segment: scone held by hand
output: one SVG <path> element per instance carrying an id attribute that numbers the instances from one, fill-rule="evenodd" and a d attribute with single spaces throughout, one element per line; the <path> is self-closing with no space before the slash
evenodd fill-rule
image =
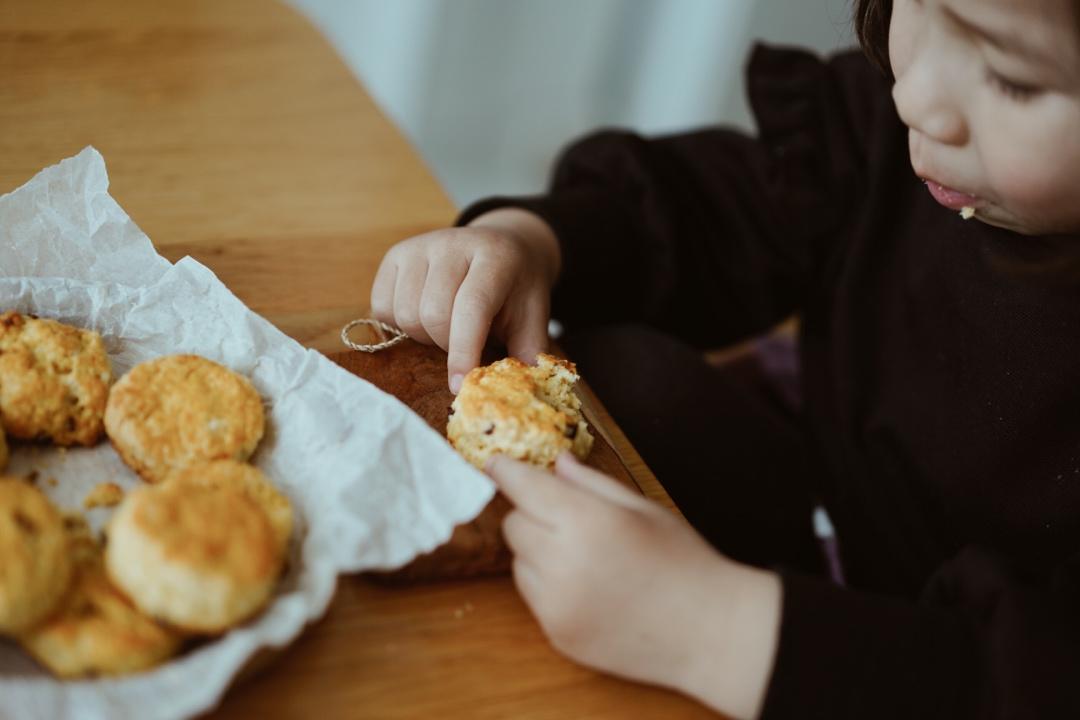
<path id="1" fill-rule="evenodd" d="M 36 318 L 9 311 L 0 314 L 0 421 L 9 436 L 25 439 L 48 439 L 60 445 L 93 445 L 100 438 L 103 426 L 102 421 L 112 377 L 112 370 L 101 336 L 96 332 L 73 327 L 51 320 Z"/>
<path id="2" fill-rule="evenodd" d="M 564 450 L 569 450 L 583 460 L 591 450 L 593 439 L 582 415 L 580 401 L 572 389 L 578 377 L 574 363 L 546 354 L 539 354 L 535 368 L 515 358 L 506 358 L 487 366 L 475 368 L 466 375 L 459 392 L 452 405 L 446 433 L 452 445 L 471 463 L 481 468 L 493 454 L 502 454 L 543 467 L 552 467 L 558 454 Z"/>
<path id="3" fill-rule="evenodd" d="M 246 378 L 215 362 L 195 355 L 172 355 L 139 364 L 117 382 L 110 394 L 105 413 L 105 427 L 111 441 L 123 460 L 145 480 L 152 483 L 161 482 L 174 472 L 195 463 L 226 458 L 245 460 L 251 456 L 264 432 L 265 417 L 261 397 Z"/>

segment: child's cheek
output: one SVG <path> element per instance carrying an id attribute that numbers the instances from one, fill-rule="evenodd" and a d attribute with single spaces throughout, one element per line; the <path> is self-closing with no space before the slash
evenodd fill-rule
<path id="1" fill-rule="evenodd" d="M 1039 228 L 1048 225 L 1057 229 L 1064 220 L 1080 219 L 1080 163 L 1070 162 L 1060 154 L 1040 152 L 1020 153 L 1020 143 L 1001 151 L 992 163 L 987 163 L 990 185 L 998 204 L 1019 218 L 1035 223 Z"/>
<path id="2" fill-rule="evenodd" d="M 1053 96 L 1030 105 L 1005 105 L 995 112 L 992 123 L 980 124 L 978 136 L 979 160 L 987 181 L 988 198 L 1018 221 L 1028 233 L 1074 231 L 1080 224 L 1080 142 L 1076 129 L 1080 124 L 1080 110 L 1070 102 Z"/>
<path id="3" fill-rule="evenodd" d="M 917 30 L 916 19 L 910 3 L 902 2 L 893 6 L 888 39 L 888 48 L 891 67 L 896 78 L 901 78 L 910 65 L 913 53 L 913 45 Z"/>

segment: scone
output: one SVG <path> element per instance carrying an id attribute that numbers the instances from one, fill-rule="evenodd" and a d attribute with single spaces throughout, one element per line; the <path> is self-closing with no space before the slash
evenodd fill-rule
<path id="1" fill-rule="evenodd" d="M 91 445 L 98 441 L 103 430 L 102 418 L 112 380 L 111 366 L 101 337 L 98 333 L 69 326 L 55 321 L 31 317 L 10 311 L 0 314 L 0 421 L 9 436 L 26 439 L 47 439 L 59 445 Z"/>
<path id="2" fill-rule="evenodd" d="M 73 572 L 68 552 L 68 540 L 61 515 L 39 489 L 19 479 L 0 477 L 0 634 L 17 634 L 29 628 L 49 614 L 57 606 L 68 587 Z"/>
<path id="3" fill-rule="evenodd" d="M 46 619 L 18 638 L 23 647 L 43 665 L 61 678 L 119 675 L 141 671 L 157 665 L 172 656 L 181 646 L 183 635 L 156 622 L 138 611 L 127 598 L 114 587 L 105 574 L 101 549 L 88 532 L 77 527 L 69 528 L 70 552 L 76 570 L 73 583 L 56 611 Z"/>
<path id="4" fill-rule="evenodd" d="M 239 489 L 198 487 L 183 483 L 166 483 L 159 486 L 143 486 L 129 493 L 110 521 L 104 562 L 109 578 L 142 612 L 180 629 L 196 633 L 217 634 L 254 614 L 268 601 L 283 563 L 278 541 L 266 515 Z"/>
<path id="5" fill-rule="evenodd" d="M 293 529 L 293 511 L 289 501 L 259 469 L 249 464 L 233 460 L 218 460 L 194 465 L 179 471 L 168 478 L 167 483 L 187 484 L 197 487 L 228 487 L 241 491 L 267 515 L 282 553 L 287 545 Z"/>
<path id="6" fill-rule="evenodd" d="M 446 433 L 450 442 L 468 461 L 481 468 L 493 454 L 502 454 L 543 467 L 552 467 L 558 454 L 564 450 L 570 450 L 583 460 L 591 449 L 593 440 L 580 410 L 580 401 L 572 389 L 578 377 L 573 363 L 545 354 L 539 354 L 537 367 L 532 367 L 514 358 L 507 358 L 469 372 L 465 377 L 459 392 L 452 404 Z"/>
<path id="7" fill-rule="evenodd" d="M 117 382 L 110 394 L 105 413 L 106 432 L 122 459 L 145 480 L 152 483 L 160 482 L 173 472 L 198 462 L 226 458 L 245 460 L 251 456 L 264 432 L 264 411 L 261 397 L 246 378 L 213 361 L 195 355 L 172 355 L 139 364 Z"/>

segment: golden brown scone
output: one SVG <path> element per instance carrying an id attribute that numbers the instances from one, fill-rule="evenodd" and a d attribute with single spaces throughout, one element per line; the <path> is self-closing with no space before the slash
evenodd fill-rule
<path id="1" fill-rule="evenodd" d="M 539 354 L 537 367 L 532 367 L 514 358 L 507 358 L 468 372 L 451 407 L 452 413 L 447 426 L 447 435 L 452 445 L 471 463 L 481 468 L 492 455 L 499 453 L 543 467 L 552 467 L 558 454 L 567 448 L 583 460 L 588 454 L 594 442 L 580 411 L 580 401 L 572 390 L 578 377 L 573 363 L 545 354 Z"/>
<path id="2" fill-rule="evenodd" d="M 10 458 L 10 453 L 2 427 L 0 425 L 0 473 L 4 470 Z"/>
<path id="3" fill-rule="evenodd" d="M 108 577 L 145 613 L 178 628 L 195 633 L 217 634 L 257 612 L 268 601 L 283 563 L 278 541 L 267 517 L 244 493 L 232 488 L 195 487 L 184 483 L 167 483 L 159 486 L 141 487 L 129 493 L 110 521 L 105 560 Z"/>
<path id="4" fill-rule="evenodd" d="M 61 678 L 128 674 L 151 668 L 172 656 L 180 647 L 184 635 L 156 622 L 138 611 L 127 598 L 114 587 L 105 574 L 101 549 L 82 524 L 70 523 L 68 529 L 70 552 L 75 568 L 74 581 L 55 612 L 18 638 L 24 648 L 42 664 Z"/>
<path id="5" fill-rule="evenodd" d="M 241 491 L 265 513 L 273 529 L 282 553 L 287 546 L 293 527 L 293 510 L 289 501 L 259 469 L 249 464 L 233 460 L 218 460 L 190 466 L 170 476 L 166 483 L 188 484 L 199 487 L 229 487 Z"/>
<path id="6" fill-rule="evenodd" d="M 0 419 L 7 434 L 13 437 L 27 439 L 49 439 L 60 445 L 92 445 L 98 441 L 103 430 L 102 418 L 112 378 L 111 366 L 101 337 L 98 333 L 69 326 L 55 321 L 30 317 L 11 311 L 0 314 Z"/>
<path id="7" fill-rule="evenodd" d="M 105 429 L 122 459 L 145 480 L 152 483 L 161 482 L 173 472 L 197 462 L 226 458 L 245 460 L 251 456 L 264 432 L 264 412 L 261 397 L 246 378 L 213 361 L 195 355 L 174 355 L 159 358 L 138 365 L 116 383 L 110 394 L 105 413 Z"/>
<path id="8" fill-rule="evenodd" d="M 27 629 L 48 615 L 56 606 L 68 588 L 72 572 L 63 520 L 60 514 L 43 493 L 32 485 L 16 478 L 0 477 L 0 634 L 15 634 Z"/>

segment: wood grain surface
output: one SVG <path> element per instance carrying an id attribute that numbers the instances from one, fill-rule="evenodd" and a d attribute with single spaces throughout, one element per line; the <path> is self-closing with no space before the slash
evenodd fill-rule
<path id="1" fill-rule="evenodd" d="M 341 350 L 335 330 L 367 308 L 369 287 L 379 260 L 393 242 L 452 222 L 456 211 L 415 152 L 380 112 L 320 35 L 296 13 L 270 0 L 97 0 L 1 0 L 0 15 L 0 193 L 13 189 L 41 169 L 93 144 L 106 158 L 114 196 L 170 261 L 189 254 L 209 266 L 248 305 L 304 344 L 323 350 Z"/>
<path id="2" fill-rule="evenodd" d="M 385 118 L 321 36 L 297 13 L 271 0 L 0 0 L 0 193 L 13 189 L 43 168 L 94 144 L 107 160 L 112 194 L 171 261 L 189 254 L 211 268 L 240 299 L 304 345 L 326 352 L 341 350 L 337 334 L 344 323 L 367 312 L 369 290 L 379 259 L 395 241 L 451 223 L 456 211 L 413 149 Z M 712 718 L 702 706 L 670 692 L 602 676 L 563 659 L 551 649 L 508 578 L 504 576 L 396 587 L 357 577 L 343 577 L 326 616 L 254 674 L 231 689 L 213 718 L 568 718 Z M 586 388 L 587 411 L 634 482 L 658 502 L 670 502 L 643 462 Z M 437 383 L 444 370 L 423 381 Z"/>

